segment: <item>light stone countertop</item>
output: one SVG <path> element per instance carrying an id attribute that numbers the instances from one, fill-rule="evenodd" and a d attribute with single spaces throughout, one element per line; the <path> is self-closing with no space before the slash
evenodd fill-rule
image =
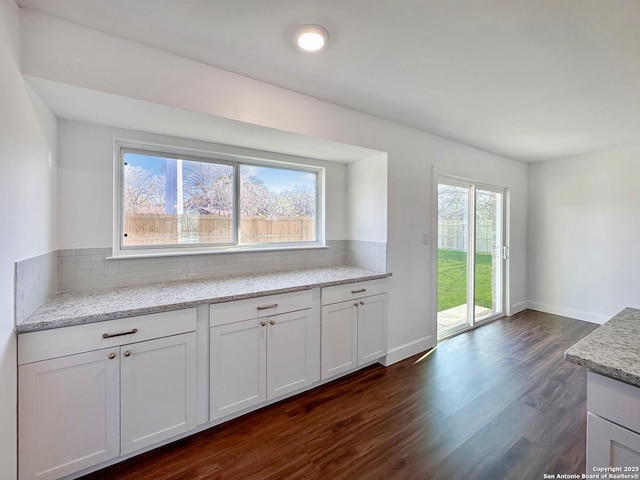
<path id="1" fill-rule="evenodd" d="M 626 308 L 565 351 L 564 356 L 565 360 L 584 367 L 596 373 L 636 386 L 640 386 L 640 309 Z"/>
<path id="2" fill-rule="evenodd" d="M 211 304 L 275 294 L 284 293 L 389 277 L 391 273 L 379 272 L 348 266 L 340 266 L 265 274 L 247 275 L 213 279 L 205 279 L 159 283 L 140 286 L 133 286 L 79 293 L 61 293 L 54 296 L 32 314 L 16 326 L 17 334 L 35 331 L 69 326 L 192 307 L 202 304 Z"/>

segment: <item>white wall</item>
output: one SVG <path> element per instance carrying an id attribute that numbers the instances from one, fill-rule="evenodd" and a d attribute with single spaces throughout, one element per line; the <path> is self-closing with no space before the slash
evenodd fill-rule
<path id="1" fill-rule="evenodd" d="M 529 295 L 531 308 L 598 323 L 605 321 L 626 306 L 640 307 L 640 294 L 638 277 L 640 270 L 640 148 L 635 148 L 577 157 L 531 165 L 529 171 Z"/>
<path id="2" fill-rule="evenodd" d="M 19 260 L 41 254 L 55 249 L 56 202 L 55 181 L 55 118 L 47 108 L 38 102 L 35 111 L 20 73 L 19 52 L 19 9 L 13 0 L 0 0 L 0 169 L 0 213 L 3 223 L 0 234 L 0 475 L 4 479 L 16 478 L 17 422 L 16 416 L 17 394 L 17 363 L 14 327 L 14 263 Z"/>
<path id="3" fill-rule="evenodd" d="M 348 200 L 347 227 L 348 240 L 368 241 L 385 243 L 387 239 L 387 154 L 380 155 L 350 163 L 347 168 L 347 196 Z"/>
<path id="4" fill-rule="evenodd" d="M 390 281 L 388 338 L 392 361 L 435 345 L 435 320 L 429 294 L 433 288 L 431 274 L 433 268 L 430 247 L 422 244 L 422 233 L 428 231 L 433 202 L 431 197 L 432 163 L 450 165 L 468 178 L 481 173 L 484 181 L 526 190 L 526 166 L 506 159 L 368 115 L 363 114 L 125 40 L 28 11 L 22 10 L 24 73 L 35 77 L 89 88 L 156 103 L 364 147 L 388 153 L 388 236 L 387 265 L 393 276 Z M 511 300 L 514 305 L 526 302 L 526 195 L 512 195 L 512 225 Z"/>
<path id="5" fill-rule="evenodd" d="M 111 246 L 113 241 L 113 182 L 114 138 L 223 153 L 252 156 L 263 156 L 259 152 L 202 142 L 78 122 L 60 120 L 59 125 L 58 159 L 59 179 L 59 229 L 58 244 L 60 249 L 77 248 L 99 248 Z M 298 163 L 307 163 L 325 168 L 326 188 L 326 240 L 339 240 L 345 238 L 346 199 L 345 188 L 346 164 L 316 160 L 307 161 L 299 158 L 287 158 Z M 288 160 L 285 156 L 265 153 L 266 158 L 277 160 Z"/>

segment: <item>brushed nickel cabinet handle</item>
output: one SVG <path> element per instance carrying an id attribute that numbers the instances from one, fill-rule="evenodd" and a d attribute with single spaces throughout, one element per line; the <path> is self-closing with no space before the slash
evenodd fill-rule
<path id="1" fill-rule="evenodd" d="M 104 333 L 102 334 L 102 338 L 104 339 L 133 334 L 137 333 L 138 330 L 139 329 L 135 328 L 129 331 L 114 334 Z"/>
<path id="2" fill-rule="evenodd" d="M 258 311 L 267 309 L 276 308 L 278 307 L 278 304 L 276 303 L 273 304 L 261 306 L 258 306 L 257 309 Z"/>
<path id="3" fill-rule="evenodd" d="M 364 305 L 366 303 L 364 301 L 360 301 L 359 303 L 360 305 Z"/>
<path id="4" fill-rule="evenodd" d="M 275 325 L 276 321 L 275 323 L 275 320 L 270 320 L 270 325 Z"/>
<path id="5" fill-rule="evenodd" d="M 358 307 L 358 302 L 355 302 L 353 305 L 357 307 Z"/>
<path id="6" fill-rule="evenodd" d="M 109 353 L 108 358 L 110 359 L 114 359 L 116 356 L 116 354 L 112 352 L 113 353 Z"/>
<path id="7" fill-rule="evenodd" d="M 125 358 L 126 357 L 128 357 L 133 353 L 130 350 L 126 350 L 124 353 Z"/>
<path id="8" fill-rule="evenodd" d="M 351 293 L 353 294 L 366 292 L 366 289 L 364 288 L 360 288 L 362 289 L 352 290 Z"/>
<path id="9" fill-rule="evenodd" d="M 265 321 L 261 321 L 260 323 L 262 327 L 263 325 L 263 327 L 266 326 L 266 322 Z"/>

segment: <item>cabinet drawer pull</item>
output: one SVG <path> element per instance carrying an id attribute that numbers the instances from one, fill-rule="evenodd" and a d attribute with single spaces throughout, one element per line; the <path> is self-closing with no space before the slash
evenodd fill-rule
<path id="1" fill-rule="evenodd" d="M 359 303 L 360 305 L 364 305 L 366 303 L 364 301 L 360 301 Z"/>
<path id="2" fill-rule="evenodd" d="M 352 290 L 351 293 L 354 294 L 366 292 L 366 289 L 364 288 L 360 288 L 362 289 Z"/>
<path id="3" fill-rule="evenodd" d="M 124 353 L 125 358 L 126 357 L 128 357 L 133 353 L 130 350 L 126 350 Z"/>
<path id="4" fill-rule="evenodd" d="M 261 321 L 260 324 L 260 325 L 264 327 L 265 325 L 266 327 L 266 323 L 265 321 Z"/>
<path id="5" fill-rule="evenodd" d="M 104 333 L 102 334 L 102 338 L 104 339 L 133 334 L 137 333 L 138 330 L 139 329 L 135 328 L 129 331 L 114 334 Z"/>
<path id="6" fill-rule="evenodd" d="M 275 325 L 276 321 L 275 323 L 275 320 L 270 320 L 270 325 Z"/>
<path id="7" fill-rule="evenodd" d="M 116 354 L 112 352 L 110 354 L 109 352 L 108 358 L 110 359 L 114 359 L 116 356 Z"/>
<path id="8" fill-rule="evenodd" d="M 258 306 L 257 309 L 258 311 L 267 309 L 276 308 L 278 307 L 278 304 L 276 303 L 273 304 L 261 306 Z"/>

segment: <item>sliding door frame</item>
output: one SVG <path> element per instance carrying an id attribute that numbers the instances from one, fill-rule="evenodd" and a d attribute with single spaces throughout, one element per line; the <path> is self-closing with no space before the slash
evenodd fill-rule
<path id="1" fill-rule="evenodd" d="M 497 186 L 478 181 L 437 172 L 434 165 L 433 174 L 433 198 L 434 206 L 431 224 L 432 232 L 432 249 L 433 283 L 432 293 L 433 317 L 438 341 L 472 329 L 489 322 L 510 314 L 509 302 L 508 261 L 508 236 L 509 230 L 508 221 L 509 197 L 507 188 Z M 466 290 L 467 310 L 467 327 L 463 326 L 441 336 L 438 327 L 438 242 L 439 228 L 438 224 L 439 184 L 444 184 L 468 189 L 468 217 L 474 219 L 468 224 L 467 271 L 467 286 Z M 499 238 L 500 250 L 495 253 L 500 259 L 500 272 L 499 311 L 479 319 L 475 318 L 475 281 L 476 231 L 476 190 L 484 190 L 501 194 L 502 198 L 500 227 Z"/>

